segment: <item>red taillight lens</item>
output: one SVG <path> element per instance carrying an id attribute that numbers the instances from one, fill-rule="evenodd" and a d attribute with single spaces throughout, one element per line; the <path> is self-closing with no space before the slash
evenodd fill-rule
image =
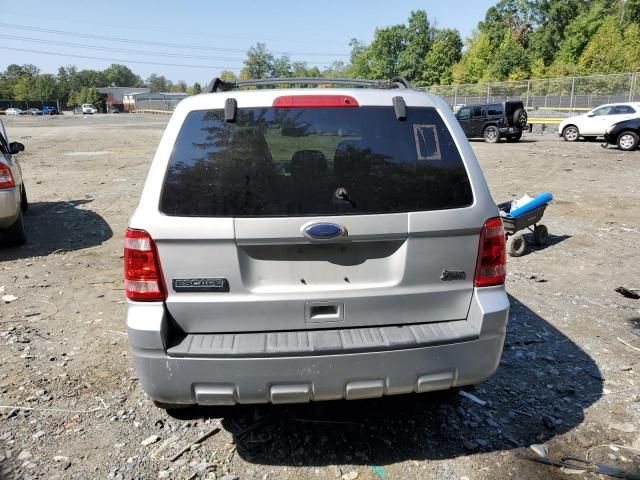
<path id="1" fill-rule="evenodd" d="M 135 300 L 157 301 L 165 299 L 163 280 L 156 247 L 150 235 L 145 230 L 127 229 L 125 239 L 124 259 L 125 265 L 125 290 L 128 298 Z"/>
<path id="2" fill-rule="evenodd" d="M 0 189 L 7 188 L 11 188 L 16 186 L 15 182 L 10 169 L 7 165 L 0 164 Z"/>
<path id="3" fill-rule="evenodd" d="M 301 95 L 297 96 L 282 96 L 275 99 L 272 106 L 275 108 L 321 108 L 325 107 L 334 108 L 338 107 L 355 108 L 360 107 L 357 101 L 354 97 L 342 95 Z"/>
<path id="4" fill-rule="evenodd" d="M 503 226 L 500 218 L 493 218 L 486 221 L 481 233 L 477 264 L 475 275 L 474 283 L 476 287 L 480 287 L 500 285 L 504 284 L 506 277 L 506 244 Z"/>

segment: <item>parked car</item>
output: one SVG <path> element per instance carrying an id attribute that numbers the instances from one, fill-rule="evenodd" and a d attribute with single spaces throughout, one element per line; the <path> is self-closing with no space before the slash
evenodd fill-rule
<path id="1" fill-rule="evenodd" d="M 5 110 L 5 115 L 24 115 L 25 113 L 24 111 L 19 108 L 12 107 Z"/>
<path id="2" fill-rule="evenodd" d="M 616 123 L 609 127 L 607 129 L 605 133 L 605 141 L 609 144 L 617 145 L 622 151 L 631 151 L 639 148 L 640 140 L 640 117 L 635 118 Z"/>
<path id="3" fill-rule="evenodd" d="M 43 115 L 43 111 L 37 108 L 29 108 L 25 113 L 29 115 Z"/>
<path id="4" fill-rule="evenodd" d="M 82 113 L 85 114 L 92 114 L 97 113 L 97 111 L 92 104 L 83 104 L 82 107 Z"/>
<path id="5" fill-rule="evenodd" d="M 608 127 L 617 122 L 640 116 L 640 104 L 636 103 L 618 103 L 603 105 L 590 111 L 585 114 L 568 118 L 561 122 L 558 129 L 558 134 L 566 140 L 572 142 L 583 138 L 587 140 L 594 140 L 598 137 L 604 136 Z"/>
<path id="6" fill-rule="evenodd" d="M 44 106 L 42 110 L 43 114 L 46 115 L 58 115 L 59 113 L 57 108 L 53 106 Z"/>
<path id="7" fill-rule="evenodd" d="M 332 89 L 275 88 L 283 83 L 273 79 L 233 82 L 213 81 L 210 93 L 185 98 L 176 108 L 163 135 L 125 237 L 125 281 L 128 335 L 141 386 L 160 406 L 250 403 L 290 403 L 339 399 L 357 399 L 445 389 L 480 382 L 497 370 L 504 341 L 509 304 L 504 285 L 506 256 L 504 229 L 477 159 L 448 105 L 440 97 L 412 89 L 406 81 L 331 80 Z M 286 84 L 326 84 L 328 79 L 287 79 Z"/>
<path id="8" fill-rule="evenodd" d="M 527 128 L 528 115 L 521 101 L 505 101 L 499 103 L 468 105 L 458 108 L 456 116 L 467 138 L 483 138 L 488 143 L 497 143 L 501 138 L 505 138 L 508 142 L 515 142 L 521 140 L 522 132 Z"/>
<path id="9" fill-rule="evenodd" d="M 20 165 L 17 158 L 17 154 L 24 150 L 24 145 L 18 142 L 10 142 L 2 121 L 0 119 L 0 236 L 5 244 L 14 246 L 24 244 L 27 240 L 23 220 L 23 215 L 28 209 L 26 189 L 24 185 Z"/>

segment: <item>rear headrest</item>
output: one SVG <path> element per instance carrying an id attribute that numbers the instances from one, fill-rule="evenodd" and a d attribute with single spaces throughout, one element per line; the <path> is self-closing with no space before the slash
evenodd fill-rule
<path id="1" fill-rule="evenodd" d="M 327 175 L 327 161 L 323 153 L 318 150 L 301 150 L 294 153 L 291 160 L 291 173 L 293 176 L 301 174 L 312 174 L 310 175 L 318 174 Z"/>

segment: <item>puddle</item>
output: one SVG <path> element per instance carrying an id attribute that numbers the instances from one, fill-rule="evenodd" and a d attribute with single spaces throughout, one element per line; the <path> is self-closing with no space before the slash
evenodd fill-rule
<path id="1" fill-rule="evenodd" d="M 91 151 L 87 152 L 71 152 L 65 153 L 62 155 L 69 156 L 97 156 L 109 154 L 113 153 L 114 152 L 106 151 Z"/>

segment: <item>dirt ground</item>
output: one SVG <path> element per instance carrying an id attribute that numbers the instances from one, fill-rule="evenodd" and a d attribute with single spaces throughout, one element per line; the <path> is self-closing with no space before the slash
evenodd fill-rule
<path id="1" fill-rule="evenodd" d="M 551 135 L 528 135 L 518 144 L 472 142 L 497 202 L 549 190 L 557 197 L 543 218 L 551 235 L 548 246 L 531 248 L 526 256 L 510 259 L 507 285 L 513 307 L 501 366 L 492 378 L 474 388 L 463 389 L 487 404 L 478 404 L 455 391 L 352 402 L 334 402 L 285 407 L 269 406 L 186 410 L 169 414 L 155 407 L 140 389 L 127 347 L 122 274 L 123 232 L 139 196 L 149 164 L 168 118 L 124 115 L 4 118 L 10 137 L 27 145 L 21 158 L 31 205 L 26 220 L 29 242 L 24 248 L 0 247 L 0 290 L 18 299 L 0 305 L 0 478 L 15 479 L 234 479 L 503 479 L 596 478 L 594 474 L 568 472 L 517 457 L 534 454 L 529 445 L 546 443 L 551 459 L 574 455 L 640 475 L 640 300 L 627 299 L 613 290 L 620 285 L 640 289 L 640 152 L 624 153 L 587 142 L 568 144 Z M 171 457 L 217 426 L 221 430 L 172 461 Z"/>

